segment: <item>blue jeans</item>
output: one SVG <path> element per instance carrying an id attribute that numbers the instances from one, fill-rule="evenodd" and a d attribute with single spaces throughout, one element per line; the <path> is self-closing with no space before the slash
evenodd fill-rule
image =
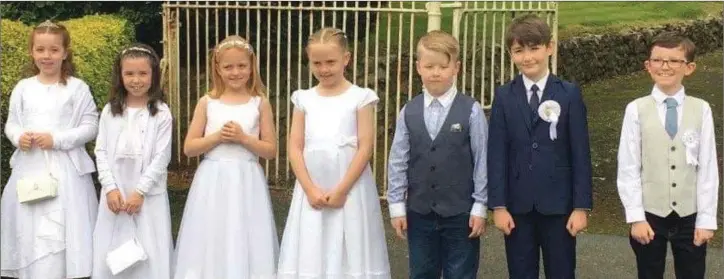
<path id="1" fill-rule="evenodd" d="M 408 210 L 407 215 L 408 228 L 407 233 L 409 252 L 410 279 L 440 279 L 441 271 L 444 279 L 476 279 L 479 264 L 480 238 L 469 239 L 468 235 L 472 232 L 469 226 L 469 213 L 448 217 L 443 217 L 433 212 L 425 215 Z"/>

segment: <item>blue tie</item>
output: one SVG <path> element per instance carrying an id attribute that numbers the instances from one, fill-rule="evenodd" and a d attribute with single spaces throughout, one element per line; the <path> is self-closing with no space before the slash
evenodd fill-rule
<path id="1" fill-rule="evenodd" d="M 678 126 L 677 128 L 678 117 L 676 108 L 678 103 L 674 98 L 668 98 L 665 100 L 666 108 L 667 108 L 665 122 L 665 128 L 672 140 L 677 133 Z"/>
<path id="2" fill-rule="evenodd" d="M 531 88 L 532 93 L 530 98 L 529 105 L 533 113 L 533 119 L 535 120 L 538 116 L 538 108 L 540 100 L 537 93 L 539 90 L 538 86 L 534 84 Z"/>
<path id="3" fill-rule="evenodd" d="M 539 103 L 539 98 L 537 93 L 539 90 L 538 86 L 534 84 L 531 88 L 532 94 L 530 98 L 529 104 L 531 108 L 531 109 L 536 115 L 538 109 Z"/>
<path id="4" fill-rule="evenodd" d="M 427 127 L 432 139 L 436 139 L 435 138 L 439 131 L 441 111 L 443 107 L 437 98 L 434 98 L 429 106 L 430 114 L 429 113 L 430 118 L 428 123 L 426 123 L 428 127 Z"/>

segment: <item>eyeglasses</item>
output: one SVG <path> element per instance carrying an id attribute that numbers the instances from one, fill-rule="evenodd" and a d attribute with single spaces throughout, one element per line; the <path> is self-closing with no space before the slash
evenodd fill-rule
<path id="1" fill-rule="evenodd" d="M 684 60 L 672 59 L 674 60 L 666 60 L 657 58 L 653 58 L 648 60 L 651 66 L 656 67 L 663 67 L 664 64 L 668 64 L 670 68 L 679 68 L 689 63 L 688 61 Z"/>

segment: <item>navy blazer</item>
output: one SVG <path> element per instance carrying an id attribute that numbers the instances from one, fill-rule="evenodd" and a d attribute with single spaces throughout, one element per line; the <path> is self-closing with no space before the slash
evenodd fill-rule
<path id="1" fill-rule="evenodd" d="M 592 209 L 592 176 L 586 108 L 579 89 L 575 84 L 561 80 L 550 73 L 540 103 L 552 99 L 561 105 L 561 113 L 557 127 L 557 140 L 551 140 L 549 134 L 550 123 L 543 120 L 530 110 L 522 77 L 518 75 L 515 79 L 496 89 L 490 118 L 488 156 L 488 184 L 489 208 L 506 207 L 511 214 L 524 214 L 534 210 L 544 215 L 568 214 L 574 209 Z"/>

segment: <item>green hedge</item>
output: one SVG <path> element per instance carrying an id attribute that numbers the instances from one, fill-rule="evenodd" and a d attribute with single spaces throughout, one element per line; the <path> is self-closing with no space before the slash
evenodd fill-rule
<path id="1" fill-rule="evenodd" d="M 112 65 L 117 53 L 123 47 L 133 42 L 135 35 L 133 24 L 118 16 L 106 15 L 95 15 L 76 19 L 60 22 L 67 27 L 71 36 L 71 47 L 73 51 L 77 77 L 85 81 L 90 87 L 96 102 L 100 109 L 105 103 L 111 86 L 111 77 Z M 0 114 L 3 128 L 7 118 L 8 100 L 12 90 L 19 80 L 28 76 L 26 70 L 30 60 L 28 48 L 28 41 L 31 27 L 15 21 L 2 20 L 0 24 L 3 33 L 1 43 L 2 51 L 0 55 L 2 71 L 0 88 L 2 95 L 0 99 Z M 14 149 L 3 133 L 0 166 L 1 170 L 0 183 L 4 186 L 10 174 L 8 161 Z"/>

